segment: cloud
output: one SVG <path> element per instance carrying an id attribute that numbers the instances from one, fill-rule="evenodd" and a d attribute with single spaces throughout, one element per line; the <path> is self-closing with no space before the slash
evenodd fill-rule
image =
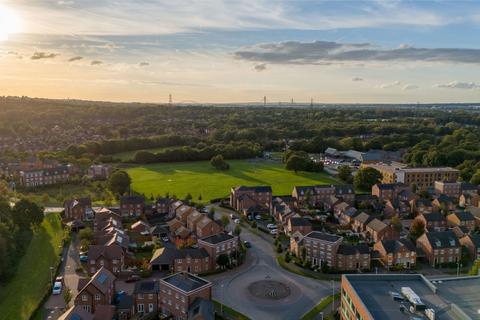
<path id="1" fill-rule="evenodd" d="M 150 63 L 146 62 L 140 62 L 139 65 L 141 67 L 145 67 L 150 65 Z"/>
<path id="2" fill-rule="evenodd" d="M 401 85 L 401 82 L 399 81 L 395 81 L 391 83 L 380 84 L 382 85 L 376 86 L 379 88 L 383 89 L 387 89 L 397 87 Z"/>
<path id="3" fill-rule="evenodd" d="M 434 87 L 441 88 L 458 89 L 471 90 L 476 89 L 480 89 L 480 84 L 472 82 L 468 82 L 452 81 L 452 82 L 445 84 L 438 84 Z"/>
<path id="4" fill-rule="evenodd" d="M 364 79 L 360 77 L 353 77 L 351 80 L 354 82 L 359 82 L 364 81 Z"/>
<path id="5" fill-rule="evenodd" d="M 403 86 L 402 90 L 406 91 L 419 89 L 419 86 L 411 84 L 407 84 Z"/>
<path id="6" fill-rule="evenodd" d="M 296 41 L 286 41 L 288 42 L 270 43 L 265 43 L 234 52 L 233 56 L 237 59 L 261 63 L 280 64 L 307 64 L 320 65 L 349 62 L 393 62 L 397 61 L 410 62 L 436 62 L 453 63 L 480 64 L 480 49 L 456 48 L 419 48 L 408 46 L 401 46 L 397 48 L 389 49 L 384 49 L 369 43 L 342 43 L 327 41 L 301 42 Z"/>
<path id="7" fill-rule="evenodd" d="M 39 52 L 35 52 L 31 57 L 30 59 L 35 60 L 46 59 L 50 59 L 54 58 L 60 54 L 53 53 Z"/>
<path id="8" fill-rule="evenodd" d="M 69 59 L 68 58 L 68 62 L 72 62 L 76 61 L 81 60 L 84 58 L 80 56 L 76 56 L 74 57 L 73 57 Z"/>
<path id="9" fill-rule="evenodd" d="M 264 63 L 259 63 L 261 64 L 257 64 L 254 66 L 254 70 L 258 72 L 261 72 L 266 70 L 267 69 L 267 65 Z"/>
<path id="10" fill-rule="evenodd" d="M 98 65 L 104 64 L 103 63 L 103 61 L 97 60 L 93 60 L 93 62 L 92 60 L 90 64 L 93 66 Z"/>

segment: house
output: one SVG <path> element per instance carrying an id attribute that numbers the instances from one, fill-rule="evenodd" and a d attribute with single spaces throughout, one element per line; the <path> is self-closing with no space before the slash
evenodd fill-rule
<path id="1" fill-rule="evenodd" d="M 118 275 L 124 267 L 124 251 L 120 245 L 116 244 L 112 244 L 110 245 L 90 245 L 87 254 L 88 258 L 87 267 L 87 272 L 91 275 L 95 274 L 98 270 L 103 269 L 107 270 L 113 274 Z"/>
<path id="2" fill-rule="evenodd" d="M 463 194 L 467 193 L 474 194 L 478 194 L 478 186 L 467 182 L 461 182 L 460 187 L 462 195 Z"/>
<path id="3" fill-rule="evenodd" d="M 469 234 L 470 234 L 470 230 L 464 226 L 454 226 L 451 230 L 457 237 L 458 238 L 460 239 L 465 236 Z"/>
<path id="4" fill-rule="evenodd" d="M 328 197 L 323 201 L 323 209 L 326 211 L 333 211 L 333 208 L 338 204 L 344 201 L 338 198 L 334 195 L 332 195 Z"/>
<path id="5" fill-rule="evenodd" d="M 171 199 L 167 198 L 163 198 L 161 197 L 156 200 L 155 205 L 156 213 L 164 215 L 167 215 L 169 212 L 170 205 L 171 201 Z"/>
<path id="6" fill-rule="evenodd" d="M 191 212 L 196 211 L 195 208 L 192 207 L 187 205 L 183 205 L 179 207 L 178 207 L 175 212 L 176 219 L 177 219 L 182 222 L 182 224 L 186 226 L 187 224 L 187 219 Z"/>
<path id="7" fill-rule="evenodd" d="M 453 212 L 456 208 L 456 205 L 454 200 L 450 197 L 444 194 L 439 194 L 432 202 L 432 204 L 434 208 L 434 211 L 439 211 L 443 213 L 449 212 Z"/>
<path id="8" fill-rule="evenodd" d="M 386 217 L 391 217 L 397 215 L 401 217 L 403 217 L 408 216 L 411 212 L 411 210 L 409 202 L 405 200 L 401 200 L 397 199 L 398 200 L 387 200 L 385 203 L 384 209 L 383 211 Z"/>
<path id="9" fill-rule="evenodd" d="M 288 219 L 289 218 L 295 214 L 294 208 L 294 198 L 290 196 L 282 196 L 280 197 L 275 197 L 272 202 L 273 214 L 277 221 L 284 223 L 286 223 Z"/>
<path id="10" fill-rule="evenodd" d="M 388 224 L 388 225 L 380 220 L 375 218 L 368 223 L 365 228 L 365 234 L 366 238 L 373 242 L 376 242 L 385 239 L 399 239 L 399 234 L 392 225 Z"/>
<path id="11" fill-rule="evenodd" d="M 240 186 L 231 189 L 230 196 L 230 206 L 238 211 L 242 211 L 250 207 L 258 205 L 267 209 L 271 213 L 272 205 L 272 188 L 269 186 L 256 186 L 252 187 Z"/>
<path id="12" fill-rule="evenodd" d="M 447 216 L 447 220 L 449 225 L 452 226 L 463 226 L 467 228 L 470 231 L 474 230 L 476 225 L 476 220 L 475 218 L 470 212 L 466 211 L 459 211 L 451 214 Z"/>
<path id="13" fill-rule="evenodd" d="M 336 253 L 343 240 L 342 236 L 317 231 L 313 231 L 304 236 L 298 232 L 292 235 L 290 242 L 290 250 L 298 257 L 302 255 L 302 248 L 305 248 L 306 258 L 311 261 L 312 265 L 319 266 L 325 264 L 332 268 L 336 266 Z"/>
<path id="14" fill-rule="evenodd" d="M 377 196 L 380 201 L 395 200 L 397 199 L 399 193 L 403 191 L 411 191 L 410 187 L 404 184 L 398 183 L 378 183 L 374 185 L 373 185 L 371 190 L 371 194 L 375 196 Z"/>
<path id="15" fill-rule="evenodd" d="M 409 239 L 403 238 L 402 239 L 392 240 L 382 240 L 375 243 L 373 248 L 379 253 L 381 263 L 387 268 L 391 268 L 396 266 L 400 266 L 404 268 L 410 269 L 416 265 L 416 249 L 414 244 Z"/>
<path id="16" fill-rule="evenodd" d="M 336 218 L 339 220 L 340 224 L 345 225 L 349 223 L 350 223 L 351 218 L 356 214 L 357 210 L 356 208 L 345 202 L 341 202 L 333 207 L 333 211 Z"/>
<path id="17" fill-rule="evenodd" d="M 480 201 L 480 197 L 477 193 L 465 192 L 467 193 L 462 193 L 459 198 L 459 206 L 463 208 L 465 208 L 468 206 L 480 207 L 479 206 Z"/>
<path id="18" fill-rule="evenodd" d="M 291 235 L 295 233 L 295 232 L 299 232 L 304 235 L 308 234 L 309 233 L 313 230 L 312 225 L 310 221 L 304 218 L 300 217 L 292 217 L 288 219 L 286 230 L 287 235 Z"/>
<path id="19" fill-rule="evenodd" d="M 226 233 L 222 233 L 206 237 L 198 240 L 198 247 L 206 250 L 210 258 L 210 269 L 213 270 L 217 268 L 217 259 L 221 254 L 229 256 L 234 253 L 238 250 L 239 241 L 238 237 Z"/>
<path id="20" fill-rule="evenodd" d="M 143 280 L 136 283 L 133 292 L 134 306 L 135 314 L 143 315 L 151 313 L 157 313 L 159 310 L 159 301 L 158 297 L 160 290 L 159 281 L 155 280 Z"/>
<path id="21" fill-rule="evenodd" d="M 212 270 L 211 265 L 210 257 L 207 251 L 203 248 L 186 248 L 178 249 L 170 247 L 156 249 L 149 263 L 152 271 L 161 271 L 180 272 L 185 271 L 197 274 L 205 273 Z"/>
<path id="22" fill-rule="evenodd" d="M 460 182 L 452 181 L 435 181 L 434 184 L 434 190 L 437 195 L 443 194 L 449 197 L 456 198 L 460 197 L 461 191 L 461 184 Z"/>
<path id="23" fill-rule="evenodd" d="M 368 270 L 370 269 L 371 260 L 370 249 L 366 244 L 351 245 L 349 244 L 340 244 L 336 253 L 336 269 L 340 271 Z"/>
<path id="24" fill-rule="evenodd" d="M 459 239 L 461 245 L 466 247 L 468 250 L 470 254 L 472 260 L 475 260 L 480 259 L 480 235 L 478 234 L 475 234 L 471 235 L 467 235 Z"/>
<path id="25" fill-rule="evenodd" d="M 176 215 L 176 210 L 182 206 L 184 205 L 182 201 L 178 200 L 174 201 L 173 200 L 170 202 L 169 209 L 169 216 L 172 217 Z"/>
<path id="26" fill-rule="evenodd" d="M 217 234 L 222 233 L 223 231 L 223 226 L 216 222 L 206 216 L 203 216 L 203 218 L 197 222 L 196 230 L 196 234 L 197 238 L 203 238 Z"/>
<path id="27" fill-rule="evenodd" d="M 45 168 L 28 170 L 20 171 L 19 176 L 19 181 L 21 186 L 27 188 L 39 187 L 48 185 L 52 185 L 65 183 L 69 181 L 72 167 L 71 165 L 62 165 L 57 167 L 49 168 Z"/>
<path id="28" fill-rule="evenodd" d="M 434 212 L 434 207 L 431 201 L 427 199 L 412 199 L 414 200 L 410 200 L 410 204 L 411 210 L 412 213 L 421 214 L 431 213 Z"/>
<path id="29" fill-rule="evenodd" d="M 347 184 L 345 185 L 336 185 L 334 186 L 335 190 L 335 197 L 341 199 L 351 205 L 354 205 L 355 201 L 355 194 L 353 185 Z"/>
<path id="30" fill-rule="evenodd" d="M 87 177 L 94 180 L 107 180 L 109 177 L 113 170 L 111 166 L 110 165 L 102 164 L 97 164 L 95 165 L 91 165 L 87 170 Z"/>
<path id="31" fill-rule="evenodd" d="M 146 236 L 150 235 L 151 227 L 147 222 L 140 220 L 138 220 L 130 226 L 130 228 L 131 232 L 136 234 Z"/>
<path id="32" fill-rule="evenodd" d="M 94 320 L 94 315 L 91 313 L 85 310 L 80 306 L 72 306 L 59 317 L 58 320 Z"/>
<path id="33" fill-rule="evenodd" d="M 159 225 L 154 225 L 150 230 L 150 233 L 152 236 L 153 237 L 161 239 L 160 238 L 168 237 L 168 230 L 165 226 Z"/>
<path id="34" fill-rule="evenodd" d="M 122 216 L 129 217 L 137 217 L 143 214 L 145 209 L 145 201 L 144 197 L 135 195 L 131 195 L 133 196 L 122 196 L 120 199 L 120 211 Z"/>
<path id="35" fill-rule="evenodd" d="M 435 266 L 450 263 L 455 263 L 461 260 L 461 245 L 458 239 L 452 231 L 441 231 L 437 232 L 429 232 L 425 233 L 417 239 L 417 248 L 421 248 L 424 252 L 427 259 L 431 266 Z"/>
<path id="36" fill-rule="evenodd" d="M 64 219 L 69 220 L 77 220 L 81 221 L 88 220 L 92 220 L 94 217 L 94 212 L 92 208 L 92 203 L 89 197 L 67 200 L 64 203 Z"/>
<path id="37" fill-rule="evenodd" d="M 380 203 L 378 197 L 374 195 L 366 194 L 362 194 L 360 195 L 356 195 L 355 198 L 355 206 L 358 208 L 372 208 L 373 210 L 377 210 L 381 209 Z"/>
<path id="38" fill-rule="evenodd" d="M 130 294 L 126 294 L 122 295 L 119 295 L 117 299 L 118 299 L 116 305 L 118 320 L 127 320 L 131 318 L 135 313 L 134 299 L 132 295 Z"/>
<path id="39" fill-rule="evenodd" d="M 103 267 L 101 267 L 91 278 L 90 280 L 86 279 L 78 283 L 82 286 L 74 300 L 74 305 L 78 306 L 82 309 L 91 313 L 96 313 L 99 306 L 106 305 L 112 305 L 115 292 L 115 282 L 116 278 L 110 271 Z"/>
<path id="40" fill-rule="evenodd" d="M 442 214 L 438 212 L 437 212 L 432 213 L 420 214 L 413 220 L 420 220 L 424 223 L 425 227 L 425 231 L 442 231 L 446 230 L 447 226 L 447 222 L 446 218 Z"/>
<path id="41" fill-rule="evenodd" d="M 371 216 L 364 212 L 361 212 L 361 213 L 352 218 L 352 222 L 351 227 L 353 231 L 357 233 L 361 233 L 365 231 L 366 229 L 367 224 L 375 218 Z"/>
<path id="42" fill-rule="evenodd" d="M 207 307 L 201 305 L 205 304 L 211 304 L 212 294 L 212 283 L 204 279 L 185 272 L 182 272 L 160 279 L 160 309 L 163 314 L 172 316 L 175 319 L 214 319 L 213 306 Z M 205 310 L 209 310 L 211 314 L 204 314 Z M 196 316 L 202 314 L 201 318 Z"/>
<path id="43" fill-rule="evenodd" d="M 194 210 L 187 216 L 187 220 L 186 225 L 188 229 L 196 231 L 197 224 L 205 215 L 196 210 Z"/>
<path id="44" fill-rule="evenodd" d="M 177 247 L 188 246 L 192 245 L 194 242 L 194 238 L 192 233 L 189 229 L 182 225 L 177 229 L 171 233 L 171 238 Z"/>

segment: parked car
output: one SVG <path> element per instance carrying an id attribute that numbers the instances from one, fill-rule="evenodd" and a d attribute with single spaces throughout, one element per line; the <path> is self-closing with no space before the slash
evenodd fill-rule
<path id="1" fill-rule="evenodd" d="M 138 275 L 134 275 L 136 274 L 129 276 L 126 280 L 127 284 L 128 283 L 136 282 L 140 280 L 140 276 Z"/>
<path id="2" fill-rule="evenodd" d="M 163 237 L 161 238 L 163 242 L 169 242 L 169 238 L 167 237 Z"/>
<path id="3" fill-rule="evenodd" d="M 267 225 L 267 228 L 270 229 L 276 229 L 276 225 L 275 224 L 271 224 L 271 223 Z"/>
<path id="4" fill-rule="evenodd" d="M 275 235 L 277 234 L 277 229 L 272 229 L 270 232 L 270 234 Z"/>
<path id="5" fill-rule="evenodd" d="M 240 220 L 239 219 L 235 219 L 234 222 L 236 224 L 240 224 Z"/>
<path id="6" fill-rule="evenodd" d="M 55 282 L 59 282 L 63 284 L 64 282 L 64 277 L 62 276 L 58 276 L 55 278 Z"/>
<path id="7" fill-rule="evenodd" d="M 233 213 L 231 215 L 230 213 L 230 218 L 233 219 L 235 218 L 233 217 L 235 217 Z"/>
<path id="8" fill-rule="evenodd" d="M 247 219 L 250 221 L 254 220 L 252 219 L 254 218 L 250 215 L 248 215 Z"/>
<path id="9" fill-rule="evenodd" d="M 82 262 L 88 262 L 88 256 L 84 255 L 80 255 L 79 259 L 81 263 Z"/>
<path id="10" fill-rule="evenodd" d="M 54 295 L 58 295 L 61 294 L 62 287 L 62 283 L 56 281 L 54 284 L 52 291 L 53 296 Z"/>
<path id="11" fill-rule="evenodd" d="M 251 248 L 251 243 L 248 241 L 244 241 L 244 244 L 246 248 Z"/>
<path id="12" fill-rule="evenodd" d="M 259 215 L 256 215 L 255 218 L 256 220 L 260 220 L 263 218 Z"/>

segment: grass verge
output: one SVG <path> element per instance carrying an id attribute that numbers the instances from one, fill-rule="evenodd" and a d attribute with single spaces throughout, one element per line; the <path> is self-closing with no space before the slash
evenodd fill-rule
<path id="1" fill-rule="evenodd" d="M 301 320 L 308 320 L 315 319 L 315 317 L 329 305 L 333 302 L 333 297 L 335 297 L 335 300 L 339 299 L 340 295 L 341 294 L 335 294 L 334 296 L 330 295 L 321 300 L 318 304 L 305 314 L 302 316 Z"/>
<path id="2" fill-rule="evenodd" d="M 63 236 L 64 236 L 59 214 L 52 213 L 47 215 L 37 231 L 36 230 L 25 255 L 20 260 L 15 276 L 0 291 L 0 320 L 14 319 L 25 320 L 30 318 L 41 302 L 49 289 L 50 277 L 50 266 L 56 267 L 61 259 L 59 255 L 62 250 Z"/>
<path id="3" fill-rule="evenodd" d="M 229 307 L 224 304 L 223 307 L 223 312 L 229 315 L 229 317 L 234 319 L 241 320 L 250 320 L 250 318 L 249 318 L 243 314 Z M 216 310 L 221 310 L 221 303 L 215 300 L 213 300 L 214 305 Z"/>
<path id="4" fill-rule="evenodd" d="M 297 267 L 286 262 L 283 255 L 278 255 L 276 259 L 278 264 L 284 269 L 292 273 L 302 276 L 318 280 L 332 280 L 339 281 L 341 276 L 340 275 L 332 274 L 325 274 L 314 272 L 315 271 L 309 272 L 299 267 Z"/>

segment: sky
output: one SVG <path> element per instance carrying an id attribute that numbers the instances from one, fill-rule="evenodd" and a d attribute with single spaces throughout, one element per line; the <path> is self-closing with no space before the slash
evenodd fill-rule
<path id="1" fill-rule="evenodd" d="M 288 102 L 341 103 L 411 103 L 480 102 L 480 0 L 432 1 L 371 0 L 341 1 L 301 0 L 11 0 L 0 0 L 0 95 L 24 95 L 35 97 L 120 101 L 167 102 L 171 93 L 174 102 L 203 103 L 262 102 L 265 95 L 268 103 Z"/>

